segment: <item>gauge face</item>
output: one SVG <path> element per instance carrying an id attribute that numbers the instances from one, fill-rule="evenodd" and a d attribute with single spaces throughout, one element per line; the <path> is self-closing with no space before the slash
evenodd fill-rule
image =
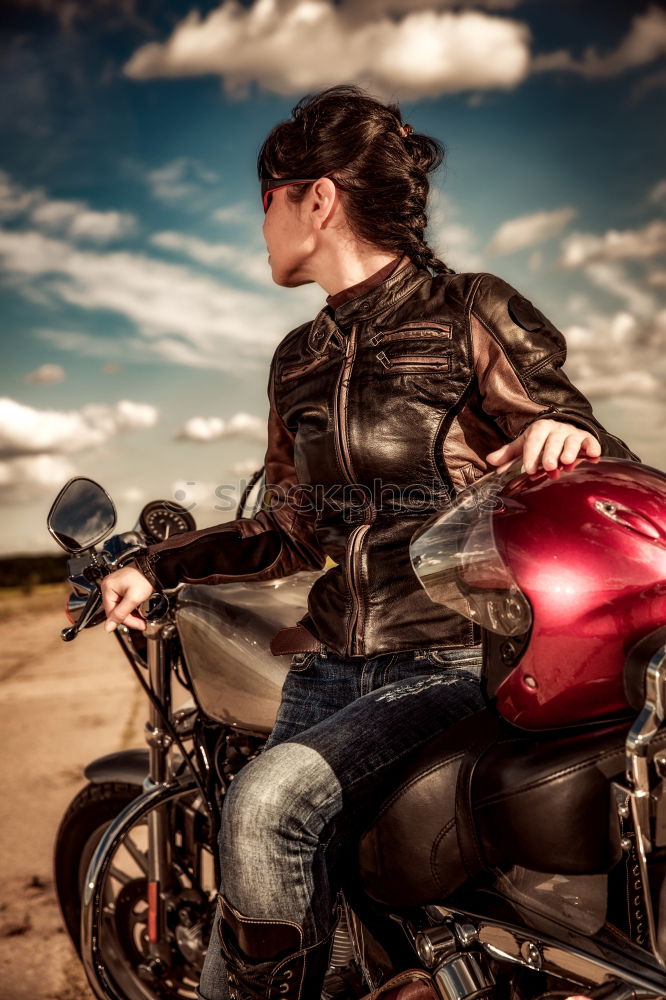
<path id="1" fill-rule="evenodd" d="M 194 529 L 196 525 L 192 514 L 185 508 L 174 502 L 158 500 L 147 504 L 143 509 L 140 516 L 140 525 L 144 533 L 155 541 L 163 541 L 175 534 L 186 532 Z"/>

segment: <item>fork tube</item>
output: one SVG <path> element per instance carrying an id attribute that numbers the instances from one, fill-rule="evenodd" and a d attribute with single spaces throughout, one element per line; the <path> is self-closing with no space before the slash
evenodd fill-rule
<path id="1" fill-rule="evenodd" d="M 170 868 L 170 836 L 167 807 L 159 806 L 148 813 L 148 939 L 150 954 L 156 958 L 163 958 L 167 945 L 164 935 L 165 927 L 164 894 Z M 151 688 L 167 714 L 171 718 L 170 666 L 166 653 L 165 632 L 168 626 L 156 623 L 147 625 L 146 636 L 148 641 L 147 656 Z M 146 741 L 149 747 L 149 775 L 145 785 L 147 789 L 155 786 L 168 784 L 170 777 L 168 751 L 172 740 L 164 728 L 160 716 L 155 707 L 151 704 L 149 718 L 145 728 Z"/>

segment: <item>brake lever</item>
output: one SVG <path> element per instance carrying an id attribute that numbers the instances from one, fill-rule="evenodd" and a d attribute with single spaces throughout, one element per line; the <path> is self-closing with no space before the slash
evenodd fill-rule
<path id="1" fill-rule="evenodd" d="M 60 635 L 63 641 L 69 642 L 76 638 L 79 632 L 89 624 L 98 612 L 102 600 L 101 591 L 96 587 L 91 593 L 82 611 L 77 620 L 74 624 L 62 629 Z"/>

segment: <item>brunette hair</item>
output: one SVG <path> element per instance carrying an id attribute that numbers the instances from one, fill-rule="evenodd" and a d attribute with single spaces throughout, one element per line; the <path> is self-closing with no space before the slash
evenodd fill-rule
<path id="1" fill-rule="evenodd" d="M 437 257 L 424 238 L 427 222 L 426 206 L 429 189 L 429 175 L 444 161 L 445 149 L 439 141 L 404 126 L 398 104 L 383 104 L 358 86 L 338 85 L 301 99 L 293 108 L 291 118 L 274 126 L 259 151 L 257 165 L 259 177 L 333 177 L 346 187 L 340 193 L 349 225 L 357 238 L 386 250 L 408 255 L 416 264 L 442 274 L 456 272 Z M 300 201 L 306 193 L 306 184 L 289 188 L 288 197 L 293 201 Z"/>

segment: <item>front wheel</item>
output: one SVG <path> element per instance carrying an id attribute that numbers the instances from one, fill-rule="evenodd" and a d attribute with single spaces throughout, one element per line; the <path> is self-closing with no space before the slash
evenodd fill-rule
<path id="1" fill-rule="evenodd" d="M 140 786 L 116 782 L 107 782 L 100 784 L 88 784 L 75 796 L 62 819 L 56 836 L 54 860 L 54 871 L 57 896 L 67 931 L 77 952 L 81 957 L 81 906 L 83 886 L 87 869 L 95 849 L 105 830 L 121 811 L 143 791 Z"/>
<path id="2" fill-rule="evenodd" d="M 170 835 L 166 853 L 169 860 L 168 885 L 164 887 L 166 921 L 162 962 L 151 960 L 148 939 L 148 824 L 146 814 L 130 828 L 113 852 L 101 889 L 98 923 L 100 957 L 110 980 L 127 1000 L 183 1000 L 194 997 L 212 923 L 215 893 L 213 861 L 205 815 L 197 808 L 197 793 L 189 790 L 164 807 Z M 55 876 L 58 898 L 67 930 L 80 958 L 82 897 L 88 867 L 100 839 L 122 810 L 143 792 L 139 786 L 114 782 L 87 785 L 72 801 L 59 827 L 55 850 Z"/>

